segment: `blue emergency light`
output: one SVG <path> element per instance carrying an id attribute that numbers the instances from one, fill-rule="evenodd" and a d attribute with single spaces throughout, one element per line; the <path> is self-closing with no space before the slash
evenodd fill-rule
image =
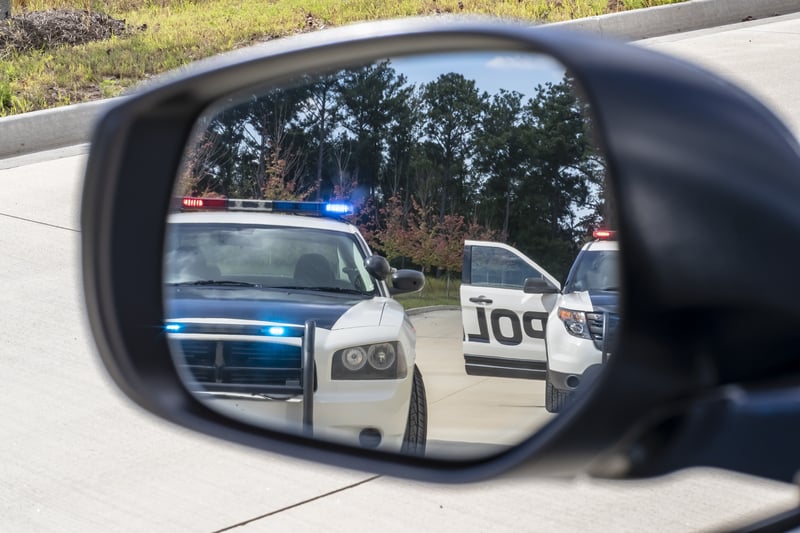
<path id="1" fill-rule="evenodd" d="M 324 211 L 328 213 L 342 215 L 352 214 L 354 210 L 353 209 L 352 205 L 343 203 L 325 203 L 324 206 Z"/>

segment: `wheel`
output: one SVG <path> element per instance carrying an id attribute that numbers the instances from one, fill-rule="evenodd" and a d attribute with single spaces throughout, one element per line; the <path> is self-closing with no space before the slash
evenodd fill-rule
<path id="1" fill-rule="evenodd" d="M 413 375 L 413 379 L 407 423 L 401 448 L 401 453 L 416 456 L 423 456 L 425 451 L 427 432 L 427 406 L 425 390 L 423 379 L 419 370 L 415 365 Z"/>
<path id="2" fill-rule="evenodd" d="M 552 385 L 549 379 L 546 379 L 545 402 L 545 407 L 548 412 L 553 413 L 558 413 L 566 406 L 570 398 L 570 392 L 559 389 Z"/>

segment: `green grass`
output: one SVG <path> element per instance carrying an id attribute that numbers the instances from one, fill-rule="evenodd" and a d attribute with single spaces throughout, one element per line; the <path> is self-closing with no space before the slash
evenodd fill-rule
<path id="1" fill-rule="evenodd" d="M 459 294 L 460 280 L 455 279 L 451 279 L 448 292 L 447 282 L 446 278 L 434 278 L 427 275 L 425 286 L 421 292 L 403 295 L 399 295 L 395 297 L 406 309 L 439 305 L 460 305 Z"/>
<path id="2" fill-rule="evenodd" d="M 360 21 L 442 13 L 483 14 L 537 21 L 559 21 L 601 14 L 622 9 L 633 9 L 678 2 L 682 0 L 327 0 L 111 0 L 100 2 L 73 0 L 21 0 L 13 3 L 13 14 L 62 8 L 81 9 L 104 13 L 126 21 L 129 26 L 141 29 L 132 35 L 83 45 L 22 53 L 0 53 L 0 116 L 119 95 L 137 82 L 195 60 L 272 38 Z"/>

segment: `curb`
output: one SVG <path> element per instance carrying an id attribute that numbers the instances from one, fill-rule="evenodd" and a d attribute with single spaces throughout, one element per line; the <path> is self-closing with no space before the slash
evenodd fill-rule
<path id="1" fill-rule="evenodd" d="M 410 309 L 406 310 L 406 314 L 410 316 L 418 315 L 430 312 L 441 311 L 461 310 L 461 306 L 449 305 L 433 305 L 435 306 L 430 306 L 415 308 Z"/>
<path id="2" fill-rule="evenodd" d="M 84 143 L 89 140 L 94 122 L 104 110 L 111 107 L 120 98 L 112 98 L 9 116 L 0 118 L 0 160 L 7 158 Z"/>
<path id="3" fill-rule="evenodd" d="M 552 26 L 587 32 L 625 40 L 637 40 L 721 26 L 787 14 L 800 11 L 800 0 L 690 0 L 686 2 L 642 9 L 551 24 Z"/>
<path id="4" fill-rule="evenodd" d="M 636 40 L 730 24 L 800 11 L 800 0 L 689 0 L 681 3 L 598 16 L 552 24 L 553 26 L 627 40 Z M 113 98 L 0 118 L 0 159 L 8 158 L 88 142 L 94 122 L 104 110 L 119 99 Z"/>

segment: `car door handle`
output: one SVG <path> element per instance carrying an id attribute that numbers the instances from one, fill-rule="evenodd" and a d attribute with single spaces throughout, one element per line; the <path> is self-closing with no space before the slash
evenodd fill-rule
<path id="1" fill-rule="evenodd" d="M 493 303 L 493 299 L 487 299 L 487 298 L 483 296 L 478 296 L 480 297 L 475 297 L 469 298 L 469 301 L 473 303 L 489 304 Z"/>

